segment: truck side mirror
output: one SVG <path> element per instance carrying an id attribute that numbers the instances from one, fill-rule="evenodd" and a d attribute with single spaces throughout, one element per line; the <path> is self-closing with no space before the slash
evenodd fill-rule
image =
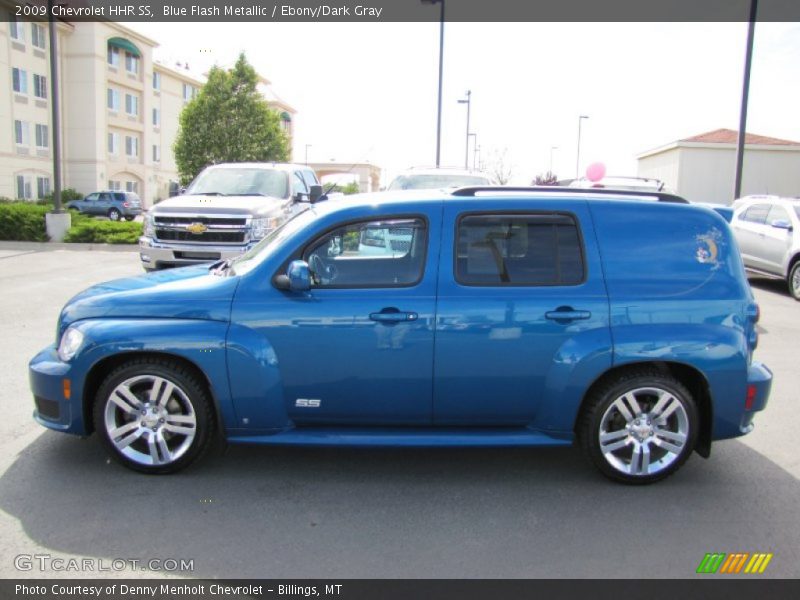
<path id="1" fill-rule="evenodd" d="M 318 201 L 322 198 L 323 192 L 323 187 L 320 185 L 311 185 L 310 187 L 309 200 L 312 204 Z"/>
<path id="2" fill-rule="evenodd" d="M 290 262 L 285 275 L 279 275 L 275 277 L 274 284 L 278 289 L 296 292 L 308 291 L 311 287 L 310 272 L 309 266 L 307 262 L 300 260 Z"/>

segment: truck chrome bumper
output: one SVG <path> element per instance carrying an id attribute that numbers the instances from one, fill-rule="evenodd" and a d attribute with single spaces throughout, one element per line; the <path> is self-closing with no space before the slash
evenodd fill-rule
<path id="1" fill-rule="evenodd" d="M 139 243 L 140 259 L 144 268 L 149 270 L 168 267 L 183 266 L 212 262 L 235 257 L 250 249 L 256 242 L 237 245 L 181 244 L 172 244 L 160 242 L 148 237 L 139 237 Z"/>

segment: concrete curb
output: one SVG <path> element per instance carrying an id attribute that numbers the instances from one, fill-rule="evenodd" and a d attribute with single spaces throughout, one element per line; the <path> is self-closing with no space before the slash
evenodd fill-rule
<path id="1" fill-rule="evenodd" d="M 65 243 L 43 242 L 1 241 L 0 242 L 0 250 L 21 251 L 32 251 L 41 252 L 65 250 L 68 251 L 93 251 L 116 252 L 138 252 L 139 247 L 138 244 L 110 244 L 88 243 Z"/>

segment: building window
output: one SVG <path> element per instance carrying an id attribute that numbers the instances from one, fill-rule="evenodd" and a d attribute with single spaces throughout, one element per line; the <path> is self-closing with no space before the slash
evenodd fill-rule
<path id="1" fill-rule="evenodd" d="M 32 186 L 30 177 L 21 175 L 16 176 L 17 187 L 17 191 L 16 195 L 18 199 L 32 199 Z"/>
<path id="2" fill-rule="evenodd" d="M 107 94 L 107 105 L 109 110 L 118 111 L 120 107 L 120 92 L 117 90 L 108 87 Z"/>
<path id="3" fill-rule="evenodd" d="M 127 114 L 134 116 L 138 116 L 138 96 L 127 94 L 125 96 L 125 109 Z"/>
<path id="4" fill-rule="evenodd" d="M 183 83 L 183 99 L 185 103 L 191 100 L 196 97 L 197 93 L 197 89 L 193 86 L 189 84 Z"/>
<path id="5" fill-rule="evenodd" d="M 139 68 L 139 58 L 129 52 L 125 52 L 125 64 L 126 70 L 130 73 L 134 74 L 138 74 Z"/>
<path id="6" fill-rule="evenodd" d="M 27 71 L 14 67 L 12 70 L 12 83 L 13 91 L 17 93 L 24 94 L 28 94 L 27 81 Z"/>
<path id="7" fill-rule="evenodd" d="M 138 193 L 138 182 L 132 181 L 126 181 L 126 191 L 129 192 Z"/>
<path id="8" fill-rule="evenodd" d="M 152 148 L 152 157 L 153 162 L 160 162 L 160 146 L 158 145 L 153 145 Z"/>
<path id="9" fill-rule="evenodd" d="M 159 109 L 153 107 L 152 112 L 152 122 L 153 126 L 157 127 L 160 126 L 160 113 Z"/>
<path id="10" fill-rule="evenodd" d="M 41 49 L 45 49 L 46 47 L 45 28 L 37 24 L 33 23 L 31 25 L 32 38 L 32 42 L 33 46 Z"/>
<path id="11" fill-rule="evenodd" d="M 33 77 L 34 95 L 39 98 L 43 99 L 47 99 L 47 79 L 45 76 L 34 74 Z"/>
<path id="12" fill-rule="evenodd" d="M 139 141 L 137 137 L 130 136 L 126 136 L 125 140 L 126 150 L 126 155 L 130 157 L 138 157 L 139 153 L 138 144 Z"/>
<path id="13" fill-rule="evenodd" d="M 108 153 L 112 155 L 117 155 L 119 152 L 119 133 L 110 132 L 107 137 Z"/>
<path id="14" fill-rule="evenodd" d="M 35 129 L 36 147 L 45 149 L 49 147 L 49 137 L 48 126 L 44 124 L 36 124 Z"/>
<path id="15" fill-rule="evenodd" d="M 45 197 L 50 194 L 50 181 L 49 177 L 37 177 L 37 198 L 41 199 Z"/>
<path id="16" fill-rule="evenodd" d="M 9 23 L 10 30 L 10 34 L 11 38 L 19 42 L 25 43 L 25 38 L 23 25 L 17 20 L 15 15 L 11 15 L 11 19 Z"/>
<path id="17" fill-rule="evenodd" d="M 108 186 L 109 190 L 114 191 L 121 191 L 122 187 L 120 181 L 116 180 L 109 180 L 108 182 Z"/>
<path id="18" fill-rule="evenodd" d="M 15 140 L 17 145 L 22 145 L 27 146 L 30 144 L 29 133 L 29 124 L 30 123 L 18 120 L 15 120 Z"/>
<path id="19" fill-rule="evenodd" d="M 154 72 L 153 75 L 152 85 L 153 89 L 157 91 L 161 89 L 161 74 L 157 72 Z"/>
<path id="20" fill-rule="evenodd" d="M 109 45 L 107 53 L 107 61 L 109 65 L 116 68 L 119 67 L 120 61 L 120 53 L 119 48 Z"/>

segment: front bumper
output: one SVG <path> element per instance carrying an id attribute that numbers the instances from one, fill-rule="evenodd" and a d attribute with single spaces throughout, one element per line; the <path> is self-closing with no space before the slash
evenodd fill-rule
<path id="1" fill-rule="evenodd" d="M 29 380 L 35 403 L 34 418 L 38 423 L 53 430 L 85 436 L 88 432 L 85 424 L 81 399 L 83 395 L 83 378 L 74 377 L 72 365 L 59 360 L 55 344 L 41 351 L 29 362 Z M 69 389 L 69 396 L 64 394 Z"/>
<path id="2" fill-rule="evenodd" d="M 212 262 L 236 257 L 245 252 L 258 242 L 254 241 L 246 244 L 236 245 L 182 244 L 160 242 L 145 236 L 139 238 L 140 259 L 144 268 L 149 269 L 155 269 L 167 267 L 182 266 Z"/>

